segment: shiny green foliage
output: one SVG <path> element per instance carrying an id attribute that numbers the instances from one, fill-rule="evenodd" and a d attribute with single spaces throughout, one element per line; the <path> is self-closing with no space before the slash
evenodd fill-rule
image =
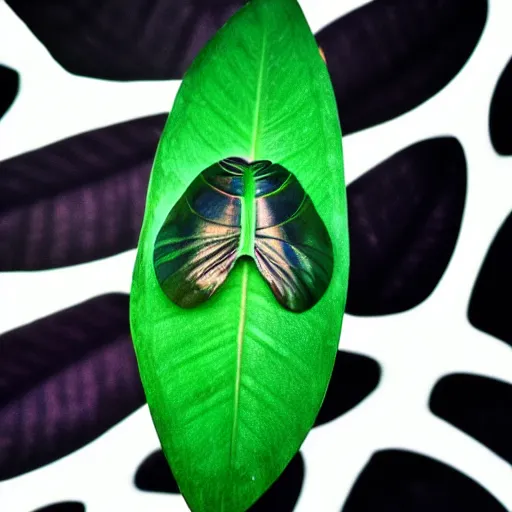
<path id="1" fill-rule="evenodd" d="M 253 0 L 230 20 L 203 49 L 186 74 L 163 133 L 153 167 L 133 279 L 130 309 L 131 327 L 143 385 L 161 444 L 185 499 L 192 511 L 237 512 L 246 510 L 274 482 L 301 445 L 313 423 L 325 393 L 338 347 L 348 279 L 348 239 L 340 128 L 330 79 L 312 34 L 296 0 Z M 249 162 L 267 160 L 291 172 L 309 199 L 332 245 L 332 274 L 328 286 L 311 308 L 298 313 L 285 308 L 277 299 L 251 256 L 251 233 L 240 235 L 245 256 L 238 259 L 222 284 L 208 299 L 184 309 L 164 294 L 155 272 L 154 257 L 156 240 L 170 213 L 200 174 L 214 164 L 233 156 Z"/>

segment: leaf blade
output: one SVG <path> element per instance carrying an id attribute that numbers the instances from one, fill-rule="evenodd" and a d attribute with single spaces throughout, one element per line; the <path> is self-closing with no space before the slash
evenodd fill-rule
<path id="1" fill-rule="evenodd" d="M 185 77 L 162 136 L 150 180 L 147 205 L 134 272 L 131 306 L 131 324 L 141 375 L 153 417 L 165 453 L 187 502 L 193 510 L 242 511 L 254 503 L 281 473 L 301 445 L 322 403 L 337 349 L 346 294 L 348 267 L 347 221 L 340 132 L 332 86 L 307 22 L 295 0 L 255 0 L 236 14 L 197 57 Z M 195 178 L 211 164 L 233 156 L 246 159 L 272 160 L 292 172 L 311 199 L 333 242 L 334 266 L 331 283 L 316 306 L 298 315 L 281 307 L 252 261 L 239 260 L 220 289 L 199 306 L 187 311 L 172 303 L 160 288 L 151 265 L 156 237 L 167 215 Z M 262 45 L 263 27 L 268 41 Z"/>

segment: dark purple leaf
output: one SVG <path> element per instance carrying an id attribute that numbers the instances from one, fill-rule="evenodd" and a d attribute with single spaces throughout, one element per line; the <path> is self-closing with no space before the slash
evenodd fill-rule
<path id="1" fill-rule="evenodd" d="M 128 312 L 128 295 L 112 294 L 96 298 L 4 334 L 0 338 L 0 471 L 0 479 L 6 479 L 31 470 L 58 459 L 85 445 L 145 403 L 129 331 Z"/>
<path id="2" fill-rule="evenodd" d="M 510 301 L 505 298 L 510 296 L 510 291 L 512 287 L 512 268 L 511 264 L 512 256 L 512 212 L 500 228 L 490 247 L 482 266 L 473 289 L 468 310 L 468 317 L 471 324 L 478 329 L 498 338 L 512 345 L 512 318 L 510 312 Z"/>
<path id="3" fill-rule="evenodd" d="M 453 468 L 431 458 L 410 452 L 398 450 L 384 450 L 375 453 L 358 478 L 343 508 L 343 512 L 367 512 L 371 511 L 388 512 L 443 512 L 466 511 L 505 512 L 504 507 L 480 485 Z"/>
<path id="4" fill-rule="evenodd" d="M 369 395 L 377 386 L 380 380 L 381 370 L 379 364 L 371 358 L 343 351 L 339 351 L 336 358 L 332 375 L 322 406 L 315 422 L 315 427 L 333 420 L 344 414 L 357 405 Z"/>
<path id="5" fill-rule="evenodd" d="M 502 155 L 512 155 L 512 58 L 511 58 L 506 66 L 497 83 L 492 99 L 490 109 L 489 125 L 491 141 L 496 151 Z"/>
<path id="6" fill-rule="evenodd" d="M 179 488 L 166 460 L 162 450 L 157 450 L 148 456 L 141 464 L 137 470 L 134 481 L 137 488 L 143 491 L 180 494 Z"/>
<path id="7" fill-rule="evenodd" d="M 438 381 L 432 393 L 430 400 L 430 408 L 433 413 L 447 421 L 476 439 L 500 456 L 512 464 L 512 386 L 504 382 L 482 376 L 467 374 L 451 374 Z"/>
<path id="8" fill-rule="evenodd" d="M 447 85 L 458 73 L 471 55 L 481 35 L 487 16 L 487 4 L 486 0 L 380 0 L 374 0 L 329 25 L 318 33 L 317 40 L 324 51 L 337 98 L 342 130 L 345 135 L 391 119 L 421 104 Z"/>
<path id="9" fill-rule="evenodd" d="M 51 504 L 42 508 L 40 508 L 32 512 L 85 512 L 86 510 L 85 506 L 81 502 L 69 501 L 67 502 L 62 502 Z"/>
<path id="10" fill-rule="evenodd" d="M 243 0 L 51 0 L 7 0 L 9 4 L 47 48 L 52 55 L 64 68 L 72 73 L 99 78 L 118 80 L 161 79 L 180 79 L 197 53 L 234 12 L 244 4 Z"/>
<path id="11" fill-rule="evenodd" d="M 119 124 L 73 137 L 0 163 L 0 271 L 13 270 L 38 270 L 76 264 L 106 257 L 136 247 L 144 209 L 148 178 L 158 141 L 166 116 L 158 115 Z"/>
<path id="12" fill-rule="evenodd" d="M 0 64 L 0 120 L 11 106 L 17 95 L 19 87 L 19 77 L 17 72 Z"/>
<path id="13" fill-rule="evenodd" d="M 416 306 L 428 297 L 439 281 L 451 257 L 458 235 L 464 206 L 466 190 L 466 165 L 463 149 L 455 138 L 448 137 L 425 140 L 406 148 L 380 164 L 347 187 L 351 261 L 346 312 L 356 315 L 380 315 L 400 312 Z"/>

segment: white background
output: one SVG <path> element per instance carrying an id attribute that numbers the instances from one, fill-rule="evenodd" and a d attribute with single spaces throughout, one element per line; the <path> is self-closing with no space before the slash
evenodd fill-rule
<path id="1" fill-rule="evenodd" d="M 380 363 L 383 371 L 380 385 L 367 399 L 343 416 L 312 431 L 301 448 L 306 464 L 305 481 L 296 512 L 339 511 L 358 475 L 375 449 L 401 448 L 428 455 L 449 464 L 487 488 L 508 510 L 512 510 L 512 467 L 476 441 L 429 413 L 428 397 L 437 379 L 450 372 L 469 372 L 497 378 L 512 384 L 512 350 L 508 345 L 471 327 L 467 320 L 467 306 L 471 290 L 490 243 L 501 224 L 512 209 L 512 157 L 499 157 L 491 146 L 487 125 L 490 101 L 496 82 L 512 53 L 512 1 L 490 0 L 489 12 L 483 35 L 472 57 L 450 84 L 422 105 L 393 120 L 343 138 L 347 184 L 384 159 L 418 140 L 452 134 L 462 143 L 468 163 L 468 192 L 460 236 L 448 268 L 433 294 L 421 305 L 404 313 L 376 318 L 345 316 L 340 348 L 372 357 Z M 169 111 L 180 82 L 174 81 L 120 83 L 73 76 L 62 69 L 11 10 L 0 0 L 0 63 L 19 71 L 21 79 L 20 93 L 14 105 L 0 123 L 0 161 L 78 133 L 130 119 Z M 132 482 L 139 463 L 159 445 L 146 405 L 92 443 L 54 463 L 0 484 L 0 509 L 4 512 L 27 512 L 54 501 L 73 500 L 85 502 L 88 512 L 188 511 L 181 496 L 139 492 Z M 108 292 L 129 292 L 135 250 L 95 262 L 51 271 L 0 273 L 0 334 L 74 304 Z M 365 0 L 299 0 L 314 33 Z"/>

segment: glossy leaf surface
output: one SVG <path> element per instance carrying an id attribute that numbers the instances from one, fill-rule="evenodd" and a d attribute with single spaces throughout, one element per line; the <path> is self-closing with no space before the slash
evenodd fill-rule
<path id="1" fill-rule="evenodd" d="M 150 179 L 145 213 L 134 272 L 130 307 L 132 332 L 140 371 L 152 416 L 165 454 L 188 505 L 194 511 L 210 510 L 232 512 L 247 510 L 279 476 L 299 448 L 313 424 L 325 393 L 337 351 L 346 296 L 349 252 L 340 130 L 331 82 L 313 36 L 296 0 L 255 0 L 239 11 L 214 37 L 194 61 L 184 79 L 161 138 Z M 329 285 L 316 304 L 301 313 L 290 311 L 278 302 L 249 254 L 237 260 L 224 282 L 208 300 L 187 309 L 176 305 L 162 290 L 155 273 L 154 254 L 156 239 L 168 216 L 197 177 L 210 166 L 232 156 L 251 162 L 267 160 L 291 172 L 309 198 L 332 243 L 333 267 Z M 304 226 L 306 237 L 311 226 Z"/>
<path id="2" fill-rule="evenodd" d="M 313 306 L 321 297 L 329 284 L 333 268 L 332 246 L 329 236 L 311 201 L 294 176 L 285 169 L 268 161 L 246 163 L 242 160 L 226 159 L 210 167 L 197 177 L 171 211 L 156 239 L 154 259 L 156 276 L 165 294 L 180 307 L 194 307 L 208 299 L 223 284 L 239 256 L 251 256 L 279 302 L 290 311 L 301 312 Z"/>

